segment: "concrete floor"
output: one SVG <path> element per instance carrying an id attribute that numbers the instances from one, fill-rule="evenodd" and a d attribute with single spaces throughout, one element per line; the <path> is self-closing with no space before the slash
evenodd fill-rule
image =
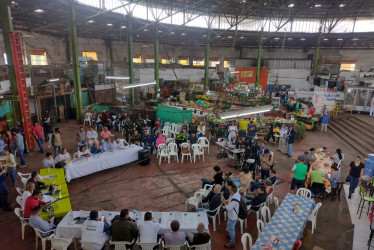
<path id="1" fill-rule="evenodd" d="M 68 186 L 73 210 L 114 210 L 118 211 L 124 208 L 140 210 L 165 211 L 184 211 L 184 201 L 201 187 L 201 178 L 208 176 L 214 165 L 219 165 L 224 170 L 232 171 L 230 160 L 225 159 L 221 160 L 216 160 L 217 146 L 211 145 L 210 154 L 205 156 L 205 164 L 200 159 L 195 165 L 188 162 L 183 164 L 172 161 L 170 165 L 163 161 L 160 167 L 155 155 L 152 156 L 150 165 L 146 166 L 131 164 L 107 170 L 74 180 Z M 302 249 L 352 249 L 353 235 L 353 227 L 344 193 L 343 192 L 341 202 L 325 199 L 318 215 L 317 228 L 312 236 L 311 231 L 311 225 L 309 221 L 305 229 Z M 0 241 L 3 249 L 31 249 L 35 247 L 35 236 L 30 227 L 26 228 L 25 239 L 21 241 L 21 230 L 19 221 L 13 212 L 6 212 L 0 211 Z M 319 131 L 307 132 L 303 139 L 296 142 L 294 146 L 294 153 L 295 157 L 311 147 L 319 147 L 326 146 L 332 153 L 338 147 L 342 149 L 346 159 L 343 169 L 343 179 L 346 175 L 348 162 L 352 160 L 357 153 L 331 132 L 323 133 Z M 278 184 L 274 195 L 282 201 L 289 189 L 292 176 L 290 173 L 294 160 L 281 155 L 271 143 L 270 149 L 275 152 L 275 168 L 278 173 Z M 56 124 L 61 128 L 63 144 L 71 154 L 76 150 L 75 136 L 76 132 L 81 125 L 72 120 L 71 122 Z M 228 242 L 225 236 L 226 223 L 221 218 L 221 225 L 217 227 L 217 231 L 213 232 L 212 225 L 209 229 L 212 235 L 212 249 L 224 249 L 223 244 Z M 45 154 L 35 151 L 26 156 L 27 169 L 17 170 L 24 173 L 39 169 Z M 244 230 L 250 233 L 255 240 L 257 236 L 257 230 L 255 222 L 255 215 L 251 214 L 248 218 L 248 229 Z M 17 195 L 14 188 L 10 188 L 9 201 L 12 207 L 16 207 L 15 199 Z M 239 222 L 237 228 L 237 240 L 236 249 L 241 249 Z M 374 122 L 374 118 L 364 118 L 369 120 Z"/>

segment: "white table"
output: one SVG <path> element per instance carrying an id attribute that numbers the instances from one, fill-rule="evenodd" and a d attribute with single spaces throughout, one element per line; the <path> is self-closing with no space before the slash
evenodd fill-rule
<path id="1" fill-rule="evenodd" d="M 171 221 L 175 219 L 180 222 L 180 228 L 179 230 L 184 232 L 187 234 L 192 231 L 196 231 L 198 223 L 204 223 L 207 232 L 209 232 L 208 226 L 209 224 L 208 218 L 206 212 L 152 212 L 155 222 L 161 223 L 161 228 L 158 234 L 163 234 L 167 232 L 171 231 L 170 225 Z M 59 238 L 69 238 L 73 236 L 77 238 L 81 238 L 81 228 L 82 224 L 75 224 L 73 218 L 80 217 L 88 217 L 90 212 L 88 211 L 70 211 L 63 219 L 58 225 L 56 229 L 56 236 Z M 110 224 L 115 215 L 119 215 L 121 213 L 117 211 L 100 211 L 98 216 L 105 216 L 107 222 Z M 143 221 L 145 212 L 136 211 L 134 216 L 134 212 L 130 212 L 130 218 L 135 220 L 141 222 Z"/>
<path id="2" fill-rule="evenodd" d="M 88 175 L 97 172 L 130 163 L 138 160 L 138 152 L 144 148 L 134 145 L 130 145 L 121 150 L 116 150 L 113 152 L 106 152 L 102 154 L 93 155 L 90 157 L 77 160 L 73 160 L 70 164 L 66 165 L 65 168 L 66 181 L 69 182 L 73 179 Z"/>

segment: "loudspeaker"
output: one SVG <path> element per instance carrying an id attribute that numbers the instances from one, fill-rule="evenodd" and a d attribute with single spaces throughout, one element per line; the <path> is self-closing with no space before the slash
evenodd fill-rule
<path id="1" fill-rule="evenodd" d="M 144 150 L 138 151 L 138 160 L 143 160 L 149 157 L 150 155 L 150 150 L 146 149 L 142 149 Z"/>
<path id="2" fill-rule="evenodd" d="M 150 156 L 148 159 L 144 160 L 139 163 L 140 165 L 145 166 L 150 164 Z"/>

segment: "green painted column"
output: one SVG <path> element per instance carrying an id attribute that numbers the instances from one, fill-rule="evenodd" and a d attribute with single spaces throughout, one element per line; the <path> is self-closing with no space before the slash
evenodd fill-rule
<path id="1" fill-rule="evenodd" d="M 8 74 L 10 82 L 11 90 L 13 96 L 18 96 L 18 91 L 13 60 L 12 54 L 12 50 L 9 35 L 13 30 L 13 28 L 10 8 L 8 5 L 8 0 L 0 0 L 0 14 L 1 24 L 6 55 L 7 55 L 8 67 Z M 20 107 L 19 102 L 13 101 L 13 116 L 15 121 L 22 121 Z"/>
<path id="2" fill-rule="evenodd" d="M 159 86 L 159 36 L 158 23 L 157 20 L 154 24 L 154 75 L 156 83 L 155 88 L 154 98 L 157 99 L 157 97 Z"/>
<path id="3" fill-rule="evenodd" d="M 133 58 L 132 37 L 132 14 L 129 14 L 128 24 L 127 31 L 128 52 L 128 60 L 129 65 L 128 67 L 129 71 L 129 75 L 130 79 L 129 83 L 132 84 L 134 83 L 134 77 Z M 134 95 L 134 88 L 131 88 L 131 105 L 133 105 L 135 104 Z"/>
<path id="4" fill-rule="evenodd" d="M 261 64 L 262 51 L 263 37 L 263 31 L 261 31 L 259 43 L 258 52 L 257 62 L 256 69 L 256 74 L 255 87 L 255 91 L 254 95 L 256 96 L 258 95 L 259 83 L 260 76 Z"/>
<path id="5" fill-rule="evenodd" d="M 204 86 L 204 91 L 210 90 L 209 89 L 209 65 L 210 47 L 210 27 L 207 32 L 206 41 L 205 58 L 204 63 L 205 69 Z"/>
<path id="6" fill-rule="evenodd" d="M 76 29 L 75 6 L 75 0 L 69 0 L 69 25 L 70 47 L 70 54 L 73 72 L 73 76 L 75 95 L 76 110 L 77 118 L 78 122 L 83 122 L 83 111 L 82 98 L 81 87 L 80 74 L 78 56 L 77 33 Z"/>
<path id="7" fill-rule="evenodd" d="M 318 37 L 316 47 L 314 58 L 313 71 L 313 76 L 316 77 L 317 75 L 318 62 L 320 53 L 320 48 L 322 37 L 322 31 L 321 33 L 322 28 L 320 28 Z"/>

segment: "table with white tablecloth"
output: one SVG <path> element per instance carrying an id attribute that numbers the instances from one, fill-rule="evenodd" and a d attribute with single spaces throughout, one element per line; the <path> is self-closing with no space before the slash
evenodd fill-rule
<path id="1" fill-rule="evenodd" d="M 101 154 L 93 155 L 90 157 L 74 160 L 65 166 L 65 174 L 67 182 L 69 182 L 73 179 L 88 175 L 97 172 L 130 163 L 138 160 L 138 152 L 144 148 L 134 145 L 130 145 L 120 150 L 116 150 L 112 152 L 106 152 Z"/>
<path id="2" fill-rule="evenodd" d="M 161 224 L 161 228 L 158 234 L 163 234 L 167 232 L 171 231 L 170 225 L 172 220 L 178 220 L 180 223 L 180 228 L 179 230 L 184 232 L 187 234 L 192 231 L 196 231 L 198 223 L 203 223 L 207 231 L 209 230 L 208 227 L 209 223 L 208 218 L 206 212 L 152 212 L 153 217 L 154 221 Z M 81 238 L 81 228 L 82 224 L 76 224 L 75 218 L 79 217 L 84 218 L 88 218 L 90 211 L 70 211 L 63 219 L 58 225 L 56 229 L 56 236 L 59 238 L 69 238 L 73 236 L 77 238 Z M 119 215 L 121 212 L 113 211 L 99 211 L 99 217 L 104 216 L 109 224 L 110 224 L 115 215 Z M 143 222 L 145 212 L 138 211 L 134 211 L 129 213 L 130 218 L 134 219 L 138 222 Z"/>

